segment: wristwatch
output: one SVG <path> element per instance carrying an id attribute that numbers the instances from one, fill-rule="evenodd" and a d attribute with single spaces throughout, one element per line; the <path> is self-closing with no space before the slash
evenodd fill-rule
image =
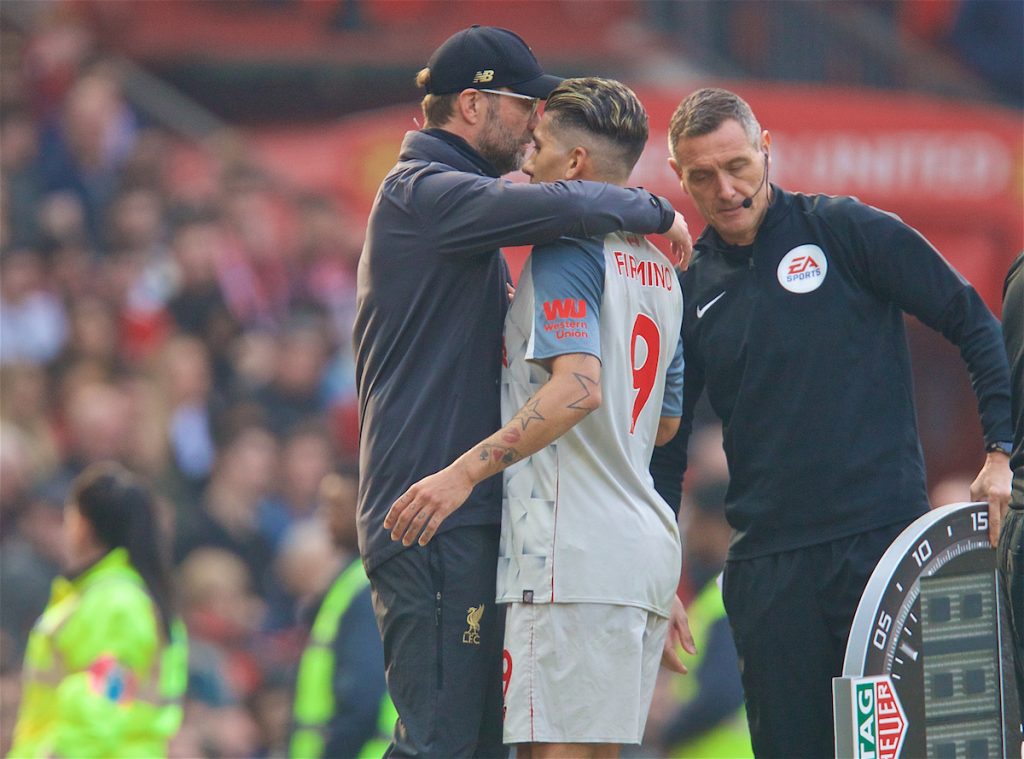
<path id="1" fill-rule="evenodd" d="M 1012 455 L 1013 445 L 1011 442 L 991 442 L 986 444 L 985 449 L 985 453 L 1000 452 L 1008 456 Z"/>

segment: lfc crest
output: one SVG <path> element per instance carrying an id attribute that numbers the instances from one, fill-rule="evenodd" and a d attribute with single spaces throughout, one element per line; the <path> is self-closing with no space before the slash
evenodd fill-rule
<path id="1" fill-rule="evenodd" d="M 486 605 L 482 604 L 477 607 L 470 607 L 467 611 L 467 619 L 468 628 L 464 633 L 462 639 L 462 643 L 480 645 L 480 621 L 483 615 Z"/>

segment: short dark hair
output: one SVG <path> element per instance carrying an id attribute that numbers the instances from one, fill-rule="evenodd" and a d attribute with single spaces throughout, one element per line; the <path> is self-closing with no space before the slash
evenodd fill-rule
<path id="1" fill-rule="evenodd" d="M 422 99 L 421 106 L 425 122 L 424 127 L 440 127 L 447 123 L 454 115 L 455 103 L 460 93 L 437 95 L 427 93 Z M 417 73 L 416 80 L 417 86 L 425 90 L 429 88 L 430 76 L 430 68 L 423 68 Z"/>
<path id="2" fill-rule="evenodd" d="M 681 102 L 674 112 L 670 122 L 668 137 L 670 154 L 676 159 L 676 146 L 680 138 L 698 137 L 714 132 L 727 120 L 732 119 L 738 122 L 755 148 L 760 146 L 761 127 L 748 103 L 735 93 L 721 88 L 702 88 L 692 93 Z"/>
<path id="3" fill-rule="evenodd" d="M 610 156 L 596 156 L 598 160 L 607 157 L 620 165 L 608 169 L 618 175 L 622 170 L 627 178 L 642 153 L 649 135 L 648 114 L 632 89 L 617 81 L 596 77 L 565 79 L 553 90 L 547 100 L 545 111 L 559 128 L 574 128 L 605 139 L 612 148 Z"/>

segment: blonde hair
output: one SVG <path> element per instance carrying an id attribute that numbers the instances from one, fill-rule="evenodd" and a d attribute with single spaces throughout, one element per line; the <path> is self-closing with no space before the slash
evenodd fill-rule
<path id="1" fill-rule="evenodd" d="M 427 93 L 422 99 L 421 106 L 425 122 L 424 126 L 428 128 L 444 126 L 454 115 L 455 102 L 458 97 L 458 93 L 437 95 Z M 417 86 L 426 90 L 430 81 L 430 68 L 422 68 L 415 77 Z"/>

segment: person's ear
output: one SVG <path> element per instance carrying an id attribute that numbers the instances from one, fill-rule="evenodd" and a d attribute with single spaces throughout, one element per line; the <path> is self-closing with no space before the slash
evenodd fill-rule
<path id="1" fill-rule="evenodd" d="M 668 164 L 677 177 L 680 185 L 685 194 L 689 195 L 689 193 L 683 178 L 683 171 L 677 161 L 672 157 L 668 157 Z"/>
<path id="2" fill-rule="evenodd" d="M 670 156 L 668 159 L 668 163 L 670 167 L 680 181 L 682 180 L 682 169 L 674 158 Z"/>
<path id="3" fill-rule="evenodd" d="M 486 103 L 487 99 L 478 91 L 474 89 L 466 89 L 459 93 L 456 103 L 456 110 L 461 117 L 466 123 L 474 126 L 481 122 L 485 115 Z"/>
<path id="4" fill-rule="evenodd" d="M 590 158 L 587 149 L 583 146 L 577 146 L 570 150 L 568 163 L 565 170 L 564 178 L 569 180 L 580 178 L 586 170 L 589 164 Z"/>
<path id="5" fill-rule="evenodd" d="M 66 548 L 80 550 L 85 546 L 99 543 L 94 529 L 89 521 L 82 516 L 76 505 L 65 505 L 63 512 L 65 537 L 69 544 Z"/>

